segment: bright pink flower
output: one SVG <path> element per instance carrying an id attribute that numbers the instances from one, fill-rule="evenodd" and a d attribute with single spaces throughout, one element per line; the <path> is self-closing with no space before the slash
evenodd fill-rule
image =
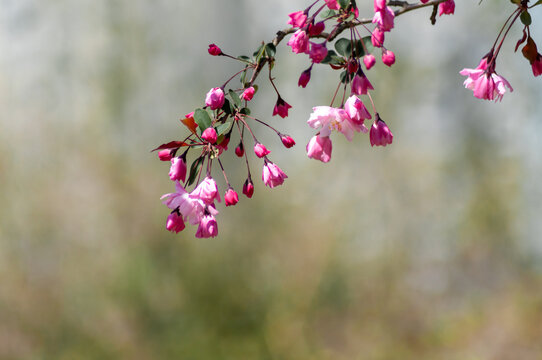
<path id="1" fill-rule="evenodd" d="M 211 110 L 215 110 L 221 108 L 224 104 L 225 100 L 225 96 L 223 90 L 217 87 L 212 89 L 207 93 L 206 97 L 205 104 L 211 108 Z"/>
<path id="2" fill-rule="evenodd" d="M 231 188 L 229 188 L 225 194 L 224 197 L 226 207 L 227 206 L 232 206 L 238 203 L 239 199 L 238 198 L 238 194 Z"/>
<path id="3" fill-rule="evenodd" d="M 375 65 L 376 61 L 375 57 L 371 54 L 368 54 L 363 57 L 363 61 L 365 65 L 367 70 L 369 70 Z"/>
<path id="4" fill-rule="evenodd" d="M 293 25 L 291 26 L 296 27 L 300 28 L 304 27 L 307 19 L 307 17 L 303 11 L 298 11 L 287 15 L 291 18 L 290 19 L 287 23 Z"/>
<path id="5" fill-rule="evenodd" d="M 366 95 L 369 89 L 370 90 L 374 90 L 373 86 L 363 72 L 359 71 L 354 77 L 351 83 L 351 90 L 352 94 L 359 95 Z"/>
<path id="6" fill-rule="evenodd" d="M 384 64 L 390 67 L 395 63 L 395 54 L 390 50 L 385 50 L 382 54 L 382 60 Z"/>
<path id="7" fill-rule="evenodd" d="M 216 220 L 214 216 L 210 215 L 205 215 L 201 220 L 198 228 L 196 234 L 195 233 L 196 238 L 205 238 L 216 237 L 218 234 L 218 229 Z"/>
<path id="8" fill-rule="evenodd" d="M 393 139 L 393 135 L 384 121 L 380 119 L 380 118 L 377 112 L 376 116 L 376 120 L 373 124 L 370 131 L 370 140 L 371 146 L 377 145 L 378 146 L 385 146 L 392 143 Z"/>
<path id="9" fill-rule="evenodd" d="M 203 215 L 206 205 L 200 199 L 191 196 L 177 180 L 175 185 L 176 189 L 176 192 L 163 195 L 161 199 L 167 207 L 173 210 L 178 210 L 183 217 L 185 221 L 189 221 L 193 225 L 198 223 Z M 218 213 L 215 209 L 216 214 Z"/>
<path id="10" fill-rule="evenodd" d="M 302 72 L 302 73 L 298 81 L 298 86 L 305 88 L 309 81 L 310 81 L 311 75 L 311 71 L 312 67 Z"/>
<path id="11" fill-rule="evenodd" d="M 265 185 L 273 188 L 282 184 L 287 177 L 287 175 L 275 164 L 269 161 L 264 161 L 264 164 L 262 174 L 262 179 Z"/>
<path id="12" fill-rule="evenodd" d="M 286 148 L 290 148 L 294 146 L 296 144 L 294 140 L 294 139 L 287 135 L 282 135 L 281 133 L 280 137 L 283 144 Z"/>
<path id="13" fill-rule="evenodd" d="M 314 135 L 306 146 L 307 156 L 310 158 L 321 161 L 325 163 L 329 162 L 331 158 L 332 148 L 332 142 L 328 136 L 324 137 L 318 135 Z"/>
<path id="14" fill-rule="evenodd" d="M 222 151 L 226 151 L 228 150 L 228 146 L 230 141 L 230 136 L 226 135 L 218 145 L 217 143 L 217 147 L 220 151 L 220 154 Z"/>
<path id="15" fill-rule="evenodd" d="M 326 3 L 329 9 L 334 10 L 338 10 L 339 8 L 339 3 L 338 5 L 337 0 L 325 0 Z"/>
<path id="16" fill-rule="evenodd" d="M 313 37 L 316 36 L 320 35 L 324 30 L 325 28 L 325 23 L 322 21 L 321 21 L 317 23 L 313 25 L 314 24 L 309 24 L 309 28 L 308 30 L 309 36 Z"/>
<path id="17" fill-rule="evenodd" d="M 215 144 L 217 140 L 217 135 L 216 130 L 212 127 L 208 127 L 210 128 L 205 129 L 203 133 L 202 134 L 202 139 L 212 144 Z"/>
<path id="18" fill-rule="evenodd" d="M 260 143 L 256 143 L 254 147 L 254 151 L 257 157 L 261 158 L 269 154 L 270 152 L 264 145 Z"/>
<path id="19" fill-rule="evenodd" d="M 371 35 L 371 41 L 374 47 L 378 47 L 379 48 L 383 46 L 385 39 L 385 33 L 377 26 L 373 31 Z"/>
<path id="20" fill-rule="evenodd" d="M 454 0 L 448 0 L 444 2 L 439 4 L 439 16 L 445 15 L 454 14 L 455 7 L 455 3 Z"/>
<path id="21" fill-rule="evenodd" d="M 385 9 L 386 7 L 386 0 L 374 0 L 374 11 L 375 13 Z"/>
<path id="22" fill-rule="evenodd" d="M 220 48 L 214 44 L 210 44 L 208 49 L 208 53 L 213 56 L 217 56 L 222 54 L 222 52 Z"/>
<path id="23" fill-rule="evenodd" d="M 386 32 L 391 30 L 394 26 L 394 20 L 395 14 L 393 10 L 389 7 L 387 7 L 384 9 L 376 12 L 373 18 L 372 22 L 377 24 L 377 25 L 382 31 Z"/>
<path id="24" fill-rule="evenodd" d="M 244 155 L 244 151 L 243 144 L 240 142 L 238 146 L 235 149 L 235 153 L 238 157 L 242 157 Z"/>
<path id="25" fill-rule="evenodd" d="M 185 181 L 187 170 L 187 166 L 184 158 L 180 157 L 175 157 L 171 159 L 171 165 L 170 169 L 169 176 L 172 181 L 178 181 L 176 180 Z"/>
<path id="26" fill-rule="evenodd" d="M 191 197 L 196 198 L 202 200 L 205 204 L 210 205 L 215 201 L 215 199 L 219 202 L 221 201 L 216 182 L 212 177 L 207 176 L 190 194 Z"/>
<path id="27" fill-rule="evenodd" d="M 363 126 L 361 131 L 365 133 L 368 131 L 364 124 L 363 124 L 365 119 L 370 119 L 371 115 L 370 114 L 361 100 L 357 96 L 353 95 L 349 97 L 345 103 L 344 108 L 350 119 L 351 120 L 356 123 Z"/>
<path id="28" fill-rule="evenodd" d="M 185 228 L 185 224 L 182 217 L 176 212 L 178 211 L 173 211 L 168 217 L 166 223 L 166 229 L 169 231 L 173 232 L 178 233 L 184 229 Z"/>
<path id="29" fill-rule="evenodd" d="M 307 53 L 309 50 L 309 38 L 307 34 L 304 30 L 299 29 L 293 34 L 287 44 L 289 46 L 291 46 L 293 52 L 297 54 L 300 53 Z"/>
<path id="30" fill-rule="evenodd" d="M 251 198 L 253 195 L 254 191 L 254 187 L 252 182 L 250 178 L 249 179 L 248 177 L 243 186 L 243 191 L 242 189 L 243 194 L 249 198 Z"/>
<path id="31" fill-rule="evenodd" d="M 194 117 L 194 113 L 196 112 L 193 111 L 185 115 L 185 118 L 192 118 Z"/>
<path id="32" fill-rule="evenodd" d="M 426 3 L 430 0 L 420 0 L 424 5 Z"/>
<path id="33" fill-rule="evenodd" d="M 542 55 L 539 53 L 538 52 L 536 60 L 531 63 L 533 75 L 536 77 L 542 75 Z"/>
<path id="34" fill-rule="evenodd" d="M 274 116 L 278 114 L 280 117 L 284 118 L 288 116 L 288 110 L 292 107 L 287 103 L 279 96 L 279 97 L 274 108 L 272 116 L 273 115 Z"/>
<path id="35" fill-rule="evenodd" d="M 158 152 L 158 156 L 161 161 L 169 161 L 172 159 L 171 150 L 163 150 Z"/>
<path id="36" fill-rule="evenodd" d="M 255 88 L 251 86 L 252 87 L 248 87 L 250 88 L 245 89 L 241 96 L 241 98 L 247 101 L 250 101 L 253 97 L 255 92 Z"/>
<path id="37" fill-rule="evenodd" d="M 326 49 L 325 43 L 319 44 L 311 42 L 309 56 L 313 63 L 319 63 L 325 59 L 328 52 L 327 47 Z"/>

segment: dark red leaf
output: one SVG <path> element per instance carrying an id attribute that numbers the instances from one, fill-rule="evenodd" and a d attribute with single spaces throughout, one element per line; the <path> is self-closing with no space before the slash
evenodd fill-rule
<path id="1" fill-rule="evenodd" d="M 180 141 L 171 141 L 171 142 L 163 144 L 156 148 L 150 151 L 152 152 L 157 150 L 170 149 L 174 149 L 179 148 L 184 146 L 188 146 L 188 144 L 184 142 Z"/>

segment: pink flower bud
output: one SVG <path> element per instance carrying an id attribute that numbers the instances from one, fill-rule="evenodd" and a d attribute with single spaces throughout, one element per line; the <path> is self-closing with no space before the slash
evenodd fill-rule
<path id="1" fill-rule="evenodd" d="M 326 4 L 327 5 L 329 9 L 334 10 L 338 10 L 340 8 L 338 2 L 337 4 L 337 0 L 325 0 Z"/>
<path id="2" fill-rule="evenodd" d="M 212 144 L 215 144 L 217 140 L 217 135 L 216 130 L 212 127 L 208 127 L 210 128 L 205 129 L 201 137 L 206 141 Z"/>
<path id="3" fill-rule="evenodd" d="M 243 194 L 249 198 L 251 198 L 253 195 L 254 191 L 254 187 L 252 182 L 249 177 L 245 182 L 243 186 Z"/>
<path id="4" fill-rule="evenodd" d="M 169 161 L 172 159 L 171 150 L 163 150 L 158 152 L 158 156 L 161 161 Z"/>
<path id="5" fill-rule="evenodd" d="M 168 217 L 166 223 L 166 229 L 169 231 L 173 232 L 178 233 L 184 229 L 185 228 L 185 224 L 182 217 L 176 212 L 178 211 L 173 211 Z"/>
<path id="6" fill-rule="evenodd" d="M 172 181 L 178 181 L 176 180 L 185 181 L 187 170 L 187 166 L 184 158 L 182 157 L 176 157 L 171 159 L 171 165 L 170 169 L 169 176 Z"/>
<path id="7" fill-rule="evenodd" d="M 376 115 L 376 120 L 373 124 L 370 131 L 370 140 L 371 146 L 385 146 L 392 143 L 393 139 L 393 135 L 384 121 L 380 119 L 378 112 Z"/>
<path id="8" fill-rule="evenodd" d="M 371 54 L 368 54 L 363 57 L 363 61 L 365 65 L 367 70 L 369 70 L 375 65 L 376 61 L 375 57 Z"/>
<path id="9" fill-rule="evenodd" d="M 310 158 L 314 159 L 319 160 L 325 163 L 329 162 L 331 158 L 332 148 L 332 142 L 328 136 L 322 137 L 319 135 L 315 135 L 309 142 L 306 147 L 307 155 Z"/>
<path id="10" fill-rule="evenodd" d="M 536 60 L 532 62 L 531 67 L 532 65 L 532 70 L 534 77 L 542 75 L 542 55 L 539 53 L 538 52 Z"/>
<path id="11" fill-rule="evenodd" d="M 322 21 L 312 25 L 314 24 L 310 24 L 309 27 L 308 32 L 310 37 L 318 36 L 319 35 L 324 31 L 325 27 L 325 23 Z"/>
<path id="12" fill-rule="evenodd" d="M 247 101 L 249 101 L 253 98 L 255 91 L 254 86 L 253 88 L 252 86 L 246 89 L 245 89 L 241 96 L 241 98 Z"/>
<path id="13" fill-rule="evenodd" d="M 448 0 L 444 2 L 439 4 L 439 16 L 446 15 L 454 14 L 455 7 L 455 3 L 454 0 Z"/>
<path id="14" fill-rule="evenodd" d="M 361 100 L 357 96 L 353 95 L 353 96 L 349 97 L 345 103 L 344 108 L 350 119 L 354 122 L 358 124 L 363 124 L 364 120 L 372 118 L 370 114 Z M 363 126 L 362 131 L 367 132 L 365 126 Z M 365 127 L 365 131 L 363 130 Z"/>
<path id="15" fill-rule="evenodd" d="M 385 35 L 383 31 L 377 26 L 373 31 L 371 35 L 371 41 L 374 47 L 378 47 L 379 48 L 383 46 L 385 39 Z"/>
<path id="16" fill-rule="evenodd" d="M 311 43 L 311 45 L 309 55 L 310 59 L 315 63 L 319 63 L 324 60 L 327 55 L 328 51 L 325 45 L 325 43 L 319 44 L 315 43 Z"/>
<path id="17" fill-rule="evenodd" d="M 292 107 L 287 103 L 279 96 L 273 111 L 273 116 L 274 116 L 278 114 L 280 117 L 284 118 L 288 116 L 288 110 Z"/>
<path id="18" fill-rule="evenodd" d="M 220 48 L 214 44 L 210 44 L 208 49 L 208 53 L 213 56 L 217 56 L 222 54 L 222 52 Z"/>
<path id="19" fill-rule="evenodd" d="M 217 87 L 212 89 L 207 93 L 206 97 L 205 104 L 211 108 L 211 110 L 215 110 L 221 108 L 224 104 L 225 100 L 225 96 L 223 90 Z"/>
<path id="20" fill-rule="evenodd" d="M 355 76 L 351 83 L 351 92 L 356 95 L 366 95 L 369 89 L 370 90 L 374 90 L 373 86 L 363 72 L 359 71 Z"/>
<path id="21" fill-rule="evenodd" d="M 287 177 L 287 175 L 275 164 L 265 160 L 262 173 L 262 179 L 265 185 L 273 188 L 282 184 Z"/>
<path id="22" fill-rule="evenodd" d="M 281 140 L 283 144 L 286 148 L 290 148 L 294 146 L 296 144 L 294 140 L 294 139 L 287 135 L 281 135 Z"/>
<path id="23" fill-rule="evenodd" d="M 395 63 L 395 54 L 390 50 L 385 50 L 382 54 L 382 60 L 384 64 L 390 67 Z"/>
<path id="24" fill-rule="evenodd" d="M 198 238 L 205 238 L 216 237 L 218 234 L 218 229 L 216 220 L 214 216 L 210 215 L 204 215 L 200 221 L 199 226 L 195 235 L 197 239 Z"/>
<path id="25" fill-rule="evenodd" d="M 307 34 L 304 30 L 299 29 L 292 35 L 287 44 L 287 45 L 291 47 L 293 52 L 297 54 L 301 53 L 305 53 L 308 52 L 309 48 L 309 38 Z"/>
<path id="26" fill-rule="evenodd" d="M 239 157 L 243 157 L 244 153 L 243 143 L 242 145 L 241 141 L 238 146 L 235 149 L 235 154 Z"/>
<path id="27" fill-rule="evenodd" d="M 348 61 L 348 65 L 347 68 L 349 73 L 352 74 L 357 72 L 358 68 L 358 61 L 354 60 L 355 59 L 351 59 Z"/>
<path id="28" fill-rule="evenodd" d="M 310 81 L 311 75 L 311 69 L 313 68 L 306 69 L 308 70 L 303 71 L 298 81 L 298 86 L 305 88 L 309 81 Z"/>
<path id="29" fill-rule="evenodd" d="M 303 11 L 298 11 L 287 15 L 291 18 L 290 19 L 287 23 L 293 25 L 291 26 L 296 27 L 300 28 L 304 27 L 306 22 L 307 18 Z"/>
<path id="30" fill-rule="evenodd" d="M 194 113 L 196 112 L 193 111 L 185 115 L 185 118 L 192 118 L 194 117 Z"/>
<path id="31" fill-rule="evenodd" d="M 260 158 L 261 158 L 269 154 L 271 152 L 265 148 L 267 147 L 260 143 L 256 143 L 254 147 L 254 151 L 256 155 Z"/>
<path id="32" fill-rule="evenodd" d="M 238 198 L 238 194 L 231 188 L 229 188 L 224 196 L 225 204 L 227 206 L 232 206 L 238 203 L 239 199 Z"/>
<path id="33" fill-rule="evenodd" d="M 384 9 L 376 12 L 373 18 L 372 22 L 377 24 L 379 28 L 383 31 L 390 31 L 394 26 L 394 20 L 395 14 L 393 10 L 389 7 L 385 7 Z"/>
<path id="34" fill-rule="evenodd" d="M 374 12 L 377 12 L 385 9 L 386 5 L 386 0 L 374 0 Z M 427 1 L 429 0 L 425 0 Z"/>

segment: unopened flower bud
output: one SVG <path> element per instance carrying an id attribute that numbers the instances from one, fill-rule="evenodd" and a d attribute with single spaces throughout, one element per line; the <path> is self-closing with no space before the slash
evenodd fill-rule
<path id="1" fill-rule="evenodd" d="M 178 233 L 184 229 L 185 228 L 185 224 L 182 217 L 176 212 L 178 211 L 173 211 L 168 217 L 166 223 L 166 229 L 169 231 L 173 232 Z"/>
<path id="2" fill-rule="evenodd" d="M 163 150 L 158 152 L 158 156 L 161 161 L 169 161 L 172 159 L 171 150 Z"/>
<path id="3" fill-rule="evenodd" d="M 378 47 L 379 48 L 383 46 L 385 39 L 385 35 L 383 31 L 377 26 L 373 31 L 371 35 L 371 41 L 374 47 Z"/>
<path id="4" fill-rule="evenodd" d="M 208 49 L 208 53 L 213 56 L 217 56 L 222 54 L 222 52 L 220 48 L 214 44 L 210 44 Z"/>
<path id="5" fill-rule="evenodd" d="M 212 144 L 215 144 L 217 140 L 217 135 L 216 130 L 212 127 L 208 127 L 210 128 L 205 129 L 201 137 L 206 141 Z"/>
<path id="6" fill-rule="evenodd" d="M 215 110 L 221 108 L 224 104 L 225 100 L 225 96 L 223 90 L 217 87 L 212 89 L 207 93 L 206 97 L 205 104 L 211 108 L 211 110 Z"/>
<path id="7" fill-rule="evenodd" d="M 238 194 L 231 188 L 229 188 L 225 194 L 224 197 L 226 206 L 232 206 L 238 203 L 239 199 L 238 198 Z"/>
<path id="8" fill-rule="evenodd" d="M 254 151 L 257 157 L 261 158 L 269 154 L 270 152 L 264 145 L 260 143 L 256 143 L 254 147 Z"/>
<path id="9" fill-rule="evenodd" d="M 249 101 L 253 98 L 255 91 L 254 86 L 253 88 L 252 86 L 246 89 L 245 89 L 241 96 L 241 98 L 247 101 Z"/>
<path id="10" fill-rule="evenodd" d="M 247 179 L 244 184 L 243 187 L 243 194 L 250 198 L 253 196 L 254 191 L 254 187 L 252 181 L 249 179 Z"/>
<path id="11" fill-rule="evenodd" d="M 298 81 L 298 86 L 305 88 L 309 81 L 310 81 L 311 75 L 311 69 L 313 68 L 308 68 L 307 70 L 303 71 Z"/>
<path id="12" fill-rule="evenodd" d="M 369 70 L 375 65 L 376 61 L 376 60 L 373 54 L 368 54 L 363 57 L 364 66 L 365 65 L 367 70 Z"/>
<path id="13" fill-rule="evenodd" d="M 244 148 L 242 142 L 240 142 L 238 146 L 235 149 L 235 154 L 239 157 L 243 157 L 244 153 Z"/>
<path id="14" fill-rule="evenodd" d="M 390 67 L 395 63 L 395 54 L 390 50 L 385 50 L 382 55 L 382 60 L 384 64 Z"/>
<path id="15" fill-rule="evenodd" d="M 286 148 L 290 148 L 294 146 L 296 144 L 294 140 L 294 139 L 287 135 L 281 135 L 281 140 L 283 144 Z"/>
<path id="16" fill-rule="evenodd" d="M 172 181 L 185 181 L 187 170 L 187 166 L 184 158 L 182 157 L 176 157 L 171 159 L 171 165 L 170 169 L 169 176 Z"/>
<path id="17" fill-rule="evenodd" d="M 348 62 L 348 72 L 351 74 L 356 73 L 358 69 L 358 61 L 354 59 L 350 59 Z"/>

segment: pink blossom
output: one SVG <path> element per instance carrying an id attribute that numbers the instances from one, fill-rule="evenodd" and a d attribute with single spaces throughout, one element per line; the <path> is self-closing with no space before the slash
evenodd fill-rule
<path id="1" fill-rule="evenodd" d="M 287 44 L 289 46 L 291 46 L 293 52 L 297 54 L 302 53 L 307 53 L 309 50 L 309 38 L 307 34 L 304 30 L 299 29 L 293 34 Z"/>
<path id="2" fill-rule="evenodd" d="M 386 7 L 386 0 L 374 0 L 374 12 L 378 12 L 385 9 Z"/>
<path id="3" fill-rule="evenodd" d="M 310 127 L 317 129 L 320 128 L 320 137 L 328 137 L 333 129 L 340 132 L 350 141 L 351 141 L 355 132 L 361 132 L 365 125 L 352 121 L 344 109 L 338 109 L 326 106 L 318 106 L 314 107 L 309 119 L 307 122 Z"/>
<path id="4" fill-rule="evenodd" d="M 251 86 L 250 88 L 245 89 L 241 96 L 241 98 L 247 101 L 250 101 L 253 97 L 255 93 L 255 88 Z"/>
<path id="5" fill-rule="evenodd" d="M 385 146 L 392 143 L 393 139 L 393 135 L 384 121 L 380 119 L 380 118 L 377 112 L 376 116 L 376 120 L 373 124 L 370 131 L 370 140 L 371 146 L 377 145 L 378 146 Z"/>
<path id="6" fill-rule="evenodd" d="M 216 220 L 214 216 L 210 215 L 205 215 L 201 220 L 198 228 L 196 234 L 195 233 L 196 238 L 205 238 L 216 237 L 218 234 L 218 229 Z"/>
<path id="7" fill-rule="evenodd" d="M 250 198 L 253 196 L 254 190 L 254 186 L 249 176 L 245 182 L 243 186 L 243 191 L 242 189 L 243 194 L 249 198 Z"/>
<path id="8" fill-rule="evenodd" d="M 351 92 L 356 95 L 366 95 L 369 89 L 370 90 L 374 90 L 373 86 L 363 72 L 362 73 L 361 71 L 356 74 L 351 83 Z"/>
<path id="9" fill-rule="evenodd" d="M 238 157 L 242 157 L 244 155 L 244 151 L 243 144 L 240 142 L 238 146 L 235 149 L 235 153 Z"/>
<path id="10" fill-rule="evenodd" d="M 225 100 L 225 96 L 223 90 L 217 87 L 212 89 L 207 93 L 206 97 L 205 104 L 211 108 L 211 110 L 215 110 L 221 108 L 224 104 Z"/>
<path id="11" fill-rule="evenodd" d="M 309 56 L 313 63 L 319 63 L 324 60 L 328 52 L 328 51 L 325 45 L 325 42 L 321 44 L 313 43 L 311 41 Z"/>
<path id="12" fill-rule="evenodd" d="M 287 175 L 275 164 L 269 161 L 265 161 L 264 164 L 262 174 L 262 179 L 265 185 L 273 188 L 282 184 L 287 177 Z"/>
<path id="13" fill-rule="evenodd" d="M 328 129 L 324 131 L 325 135 L 323 136 L 328 136 L 330 132 L 330 123 L 337 118 L 336 109 L 332 107 L 326 106 L 317 106 L 313 107 L 313 111 L 310 115 L 309 119 L 307 122 L 310 127 L 317 129 L 319 128 L 324 129 Z"/>
<path id="14" fill-rule="evenodd" d="M 316 36 L 320 35 L 324 30 L 325 28 L 325 23 L 322 21 L 321 21 L 317 23 L 313 25 L 314 24 L 309 24 L 309 28 L 308 30 L 309 36 L 313 37 Z"/>
<path id="15" fill-rule="evenodd" d="M 294 146 L 296 144 L 293 138 L 287 135 L 281 135 L 281 140 L 283 144 L 286 148 L 290 148 Z"/>
<path id="16" fill-rule="evenodd" d="M 394 26 L 394 20 L 395 14 L 393 10 L 389 7 L 386 7 L 385 9 L 375 12 L 372 22 L 377 24 L 377 25 L 382 31 L 386 32 L 391 30 Z"/>
<path id="17" fill-rule="evenodd" d="M 339 3 L 338 5 L 337 0 L 325 0 L 326 4 L 327 5 L 329 9 L 334 10 L 338 10 L 339 8 Z"/>
<path id="18" fill-rule="evenodd" d="M 230 136 L 227 135 L 223 137 L 222 141 L 218 144 L 217 143 L 217 147 L 220 151 L 220 153 L 223 151 L 227 151 L 230 140 Z"/>
<path id="19" fill-rule="evenodd" d="M 332 142 L 328 136 L 323 137 L 319 135 L 314 135 L 306 146 L 307 156 L 310 158 L 321 161 L 325 163 L 329 162 L 331 158 L 332 148 Z"/>
<path id="20" fill-rule="evenodd" d="M 221 201 L 216 182 L 212 177 L 207 176 L 190 194 L 191 197 L 202 200 L 205 204 L 210 205 L 215 201 L 215 199 L 219 202 Z"/>
<path id="21" fill-rule="evenodd" d="M 288 110 L 292 107 L 287 103 L 279 96 L 274 108 L 272 116 L 273 115 L 274 116 L 278 114 L 280 117 L 284 118 L 288 116 Z"/>
<path id="22" fill-rule="evenodd" d="M 261 158 L 269 154 L 270 152 L 264 145 L 260 143 L 256 143 L 254 147 L 254 151 L 257 157 Z"/>
<path id="23" fill-rule="evenodd" d="M 444 2 L 439 4 L 439 16 L 445 15 L 454 14 L 455 7 L 455 3 L 454 0 L 448 0 Z"/>
<path id="24" fill-rule="evenodd" d="M 352 60 L 348 61 L 347 66 L 348 73 L 352 74 L 357 72 L 357 71 L 359 67 L 359 62 L 358 60 L 350 59 Z"/>
<path id="25" fill-rule="evenodd" d="M 182 217 L 176 212 L 178 211 L 173 211 L 168 217 L 166 223 L 166 229 L 169 231 L 173 232 L 178 233 L 184 229 L 185 228 L 185 224 Z"/>
<path id="26" fill-rule="evenodd" d="M 303 11 L 298 11 L 292 13 L 288 15 L 290 19 L 287 23 L 293 25 L 291 26 L 296 27 L 300 28 L 304 27 L 307 19 L 307 17 Z"/>
<path id="27" fill-rule="evenodd" d="M 538 52 L 536 60 L 531 63 L 533 75 L 536 77 L 542 75 L 542 55 L 539 53 Z"/>
<path id="28" fill-rule="evenodd" d="M 311 71 L 312 67 L 308 69 L 304 71 L 303 71 L 298 81 L 298 86 L 305 88 L 309 81 L 310 81 L 311 75 Z"/>
<path id="29" fill-rule="evenodd" d="M 214 44 L 210 44 L 208 49 L 208 53 L 213 56 L 217 56 L 222 54 L 222 52 L 220 48 Z"/>
<path id="30" fill-rule="evenodd" d="M 512 93 L 513 89 L 506 79 L 494 72 L 493 67 L 488 69 L 488 62 L 486 58 L 483 58 L 479 65 L 476 69 L 470 69 L 466 68 L 461 71 L 460 74 L 468 77 L 464 82 L 465 88 L 472 90 L 474 96 L 480 99 L 500 101 L 507 90 Z"/>
<path id="31" fill-rule="evenodd" d="M 171 165 L 170 169 L 169 176 L 172 181 L 178 181 L 176 180 L 185 181 L 187 170 L 187 166 L 184 158 L 180 157 L 175 157 L 171 159 Z"/>
<path id="32" fill-rule="evenodd" d="M 231 188 L 229 188 L 225 194 L 224 197 L 226 207 L 227 206 L 232 206 L 238 203 L 239 199 L 238 198 L 238 194 Z"/>
<path id="33" fill-rule="evenodd" d="M 196 112 L 193 111 L 185 115 L 185 118 L 192 118 L 194 117 L 194 113 Z"/>
<path id="34" fill-rule="evenodd" d="M 371 41 L 374 47 L 378 47 L 379 48 L 383 46 L 385 39 L 385 33 L 377 26 L 373 31 L 371 35 Z"/>
<path id="35" fill-rule="evenodd" d="M 163 150 L 158 152 L 158 156 L 161 161 L 170 161 L 172 158 L 171 150 Z"/>
<path id="36" fill-rule="evenodd" d="M 189 221 L 193 225 L 198 224 L 206 206 L 200 199 L 191 196 L 177 180 L 175 186 L 177 192 L 163 195 L 161 199 L 167 207 L 173 210 L 178 210 L 183 216 L 185 221 Z"/>
<path id="37" fill-rule="evenodd" d="M 371 54 L 368 54 L 363 57 L 363 61 L 365 65 L 367 70 L 369 70 L 375 65 L 376 61 L 375 57 Z"/>
<path id="38" fill-rule="evenodd" d="M 353 95 L 346 100 L 344 107 L 346 112 L 351 120 L 356 123 L 363 125 L 362 132 L 367 132 L 367 129 L 363 123 L 365 119 L 370 119 L 371 115 L 370 114 L 361 100 L 357 96 Z"/>
<path id="39" fill-rule="evenodd" d="M 208 127 L 210 128 L 205 129 L 202 134 L 202 139 L 212 144 L 215 144 L 217 140 L 217 135 L 216 130 L 212 127 Z"/>
<path id="40" fill-rule="evenodd" d="M 382 60 L 384 64 L 390 67 L 395 63 L 395 54 L 390 50 L 385 50 L 382 54 Z"/>
<path id="41" fill-rule="evenodd" d="M 424 5 L 426 3 L 430 0 L 420 0 Z"/>

